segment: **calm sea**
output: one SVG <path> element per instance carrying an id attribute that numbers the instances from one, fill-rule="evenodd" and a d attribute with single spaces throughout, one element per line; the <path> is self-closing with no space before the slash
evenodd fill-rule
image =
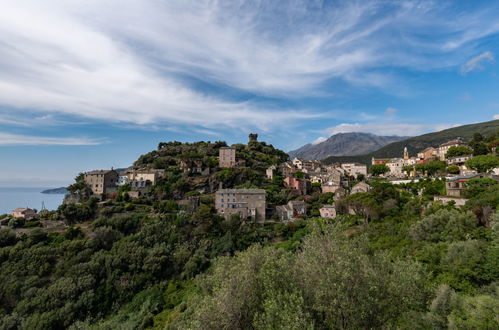
<path id="1" fill-rule="evenodd" d="M 63 194 L 42 194 L 41 191 L 51 188 L 39 188 L 11 187 L 13 188 L 5 187 L 0 187 L 0 214 L 10 213 L 14 209 L 20 207 L 27 207 L 39 210 L 42 208 L 42 203 L 44 203 L 46 209 L 51 210 L 57 209 L 58 206 L 62 203 L 64 196 Z"/>

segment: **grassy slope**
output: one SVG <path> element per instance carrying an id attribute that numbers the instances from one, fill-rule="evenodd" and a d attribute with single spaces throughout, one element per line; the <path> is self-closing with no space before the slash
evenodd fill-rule
<path id="1" fill-rule="evenodd" d="M 466 139 L 470 139 L 474 133 L 478 132 L 485 135 L 495 132 L 499 130 L 499 120 L 490 121 L 476 124 L 470 124 L 452 128 L 437 132 L 425 134 L 420 136 L 414 137 L 401 141 L 392 143 L 374 152 L 365 155 L 336 157 L 329 157 L 324 160 L 325 163 L 344 162 L 352 162 L 352 161 L 370 164 L 372 157 L 380 158 L 403 157 L 403 149 L 407 146 L 410 155 L 414 155 L 418 152 L 430 146 L 436 147 L 440 144 L 452 139 L 459 137 Z"/>

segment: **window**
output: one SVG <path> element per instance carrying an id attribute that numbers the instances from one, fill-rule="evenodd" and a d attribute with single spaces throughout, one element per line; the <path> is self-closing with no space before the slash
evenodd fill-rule
<path id="1" fill-rule="evenodd" d="M 224 204 L 221 204 L 221 208 L 225 207 L 224 206 Z"/>

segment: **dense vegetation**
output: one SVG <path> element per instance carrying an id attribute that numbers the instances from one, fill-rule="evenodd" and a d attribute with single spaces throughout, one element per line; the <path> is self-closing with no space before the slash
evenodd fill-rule
<path id="1" fill-rule="evenodd" d="M 463 208 L 433 202 L 433 195 L 443 194 L 445 181 L 427 179 L 400 185 L 393 185 L 381 179 L 372 179 L 370 192 L 353 194 L 341 199 L 330 193 L 321 194 L 316 186 L 304 198 L 308 206 L 308 218 L 288 223 L 253 224 L 234 216 L 227 220 L 214 214 L 213 195 L 195 190 L 194 182 L 203 176 L 179 172 L 172 162 L 166 177 L 145 197 L 131 201 L 127 193 L 128 187 L 121 188 L 114 199 L 101 203 L 90 197 L 82 203 L 63 205 L 58 210 L 42 214 L 43 219 L 60 220 L 71 226 L 63 231 L 48 232 L 34 226 L 18 238 L 10 229 L 0 229 L 0 329 L 164 329 L 349 329 L 372 328 L 431 329 L 497 329 L 499 304 L 499 182 L 486 178 L 469 180 L 465 193 L 469 200 Z M 207 176 L 223 182 L 229 187 L 241 186 L 265 188 L 269 203 L 282 204 L 295 197 L 284 187 L 280 175 L 268 180 L 263 171 L 268 165 L 280 161 L 281 152 L 253 140 L 249 146 L 237 146 L 250 166 L 237 169 L 216 169 Z M 184 152 L 193 153 L 192 147 L 168 143 L 137 161 L 136 166 L 149 166 L 157 160 L 176 162 Z M 186 212 L 176 199 L 180 190 L 183 196 L 198 196 L 201 204 L 195 213 Z M 319 218 L 319 207 L 336 203 L 339 216 L 332 221 Z M 208 155 L 224 144 L 198 143 L 195 148 L 213 148 Z M 85 191 L 78 179 L 73 191 Z"/>

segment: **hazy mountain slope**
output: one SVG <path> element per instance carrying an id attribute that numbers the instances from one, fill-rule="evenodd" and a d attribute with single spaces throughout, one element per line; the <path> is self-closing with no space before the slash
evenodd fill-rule
<path id="1" fill-rule="evenodd" d="M 408 137 L 392 136 L 382 136 L 366 133 L 359 133 L 353 132 L 351 133 L 338 133 L 328 138 L 327 140 L 317 144 L 307 144 L 298 149 L 289 152 L 290 158 L 298 157 L 311 160 L 314 159 L 323 159 L 330 156 L 334 156 L 359 155 L 368 153 L 377 150 L 390 143 L 406 139 Z"/>
<path id="2" fill-rule="evenodd" d="M 455 138 L 461 137 L 467 140 L 471 138 L 473 134 L 477 132 L 486 135 L 494 132 L 499 131 L 499 120 L 490 121 L 481 123 L 464 125 L 432 133 L 425 134 L 389 144 L 373 152 L 362 155 L 341 157 L 333 156 L 324 159 L 324 162 L 328 163 L 341 162 L 348 162 L 355 161 L 370 164 L 371 157 L 381 158 L 398 157 L 402 157 L 404 147 L 407 147 L 411 156 L 415 156 L 416 153 L 426 148 L 431 146 L 435 147 L 442 143 Z"/>

